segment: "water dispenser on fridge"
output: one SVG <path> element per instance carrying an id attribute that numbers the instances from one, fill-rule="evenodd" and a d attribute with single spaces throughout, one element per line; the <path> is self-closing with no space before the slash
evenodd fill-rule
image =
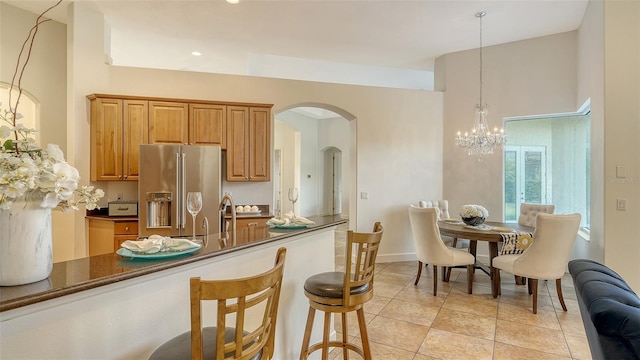
<path id="1" fill-rule="evenodd" d="M 171 193 L 165 192 L 149 192 L 146 199 L 147 213 L 147 221 L 146 228 L 171 228 L 172 224 L 171 218 L 172 198 Z"/>

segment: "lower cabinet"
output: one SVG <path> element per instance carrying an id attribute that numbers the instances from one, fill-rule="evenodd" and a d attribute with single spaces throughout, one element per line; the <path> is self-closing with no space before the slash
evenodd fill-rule
<path id="1" fill-rule="evenodd" d="M 99 218 L 88 218 L 89 257 L 90 256 L 112 253 L 119 249 L 122 242 L 129 240 L 137 240 L 138 236 L 138 221 L 129 219 Z"/>
<path id="2" fill-rule="evenodd" d="M 244 218 L 236 217 L 236 228 L 239 229 L 255 227 L 262 226 L 266 225 L 266 222 L 271 218 L 263 217 L 248 218 Z M 230 217 L 225 217 L 225 228 L 231 231 L 231 226 L 232 226 Z"/>

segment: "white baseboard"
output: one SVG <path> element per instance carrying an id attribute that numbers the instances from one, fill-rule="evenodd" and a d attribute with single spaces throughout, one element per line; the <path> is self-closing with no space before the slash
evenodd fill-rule
<path id="1" fill-rule="evenodd" d="M 396 262 L 413 261 L 417 261 L 417 257 L 415 253 L 405 253 L 403 254 L 378 254 L 377 259 L 376 257 L 376 262 L 383 263 Z M 489 263 L 489 255 L 477 254 L 476 258 L 478 262 L 488 265 Z"/>
<path id="2" fill-rule="evenodd" d="M 377 259 L 376 257 L 376 262 L 383 263 L 395 262 L 412 261 L 417 261 L 417 258 L 415 253 L 406 253 L 404 254 L 378 254 Z"/>

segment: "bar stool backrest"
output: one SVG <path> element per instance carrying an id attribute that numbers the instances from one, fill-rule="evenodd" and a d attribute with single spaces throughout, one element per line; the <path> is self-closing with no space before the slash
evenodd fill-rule
<path id="1" fill-rule="evenodd" d="M 201 302 L 205 300 L 217 300 L 217 307 L 216 360 L 229 359 L 252 359 L 262 351 L 261 360 L 269 359 L 273 356 L 276 321 L 286 252 L 286 248 L 280 248 L 276 255 L 275 266 L 266 272 L 255 276 L 228 280 L 215 280 L 209 281 L 191 277 L 190 284 L 191 312 L 191 339 L 192 359 L 202 359 L 203 355 L 201 307 Z M 264 310 L 261 323 L 257 327 L 248 328 L 245 317 L 248 311 L 259 311 L 262 306 Z M 225 339 L 225 329 L 235 328 L 235 334 L 233 339 Z M 228 317 L 236 320 L 231 324 L 227 324 Z"/>
<path id="2" fill-rule="evenodd" d="M 347 236 L 347 247 L 345 273 L 345 278 L 343 292 L 343 302 L 344 306 L 350 306 L 368 301 L 373 295 L 373 279 L 376 259 L 383 232 L 383 227 L 380 222 L 375 222 L 372 233 L 357 233 L 350 230 Z M 351 294 L 351 289 L 360 287 L 369 284 L 369 290 L 363 293 Z"/>

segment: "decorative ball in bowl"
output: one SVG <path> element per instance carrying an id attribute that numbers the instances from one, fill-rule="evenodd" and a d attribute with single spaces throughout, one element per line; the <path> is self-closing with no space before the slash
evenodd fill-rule
<path id="1" fill-rule="evenodd" d="M 482 224 L 483 222 L 484 224 L 485 218 L 483 217 L 468 217 L 466 218 L 462 218 L 462 221 L 466 224 L 470 226 L 477 226 Z"/>
<path id="2" fill-rule="evenodd" d="M 459 214 L 465 224 L 472 226 L 477 226 L 482 224 L 489 215 L 488 211 L 484 207 L 480 205 L 471 204 L 469 205 L 464 205 L 460 210 Z"/>

